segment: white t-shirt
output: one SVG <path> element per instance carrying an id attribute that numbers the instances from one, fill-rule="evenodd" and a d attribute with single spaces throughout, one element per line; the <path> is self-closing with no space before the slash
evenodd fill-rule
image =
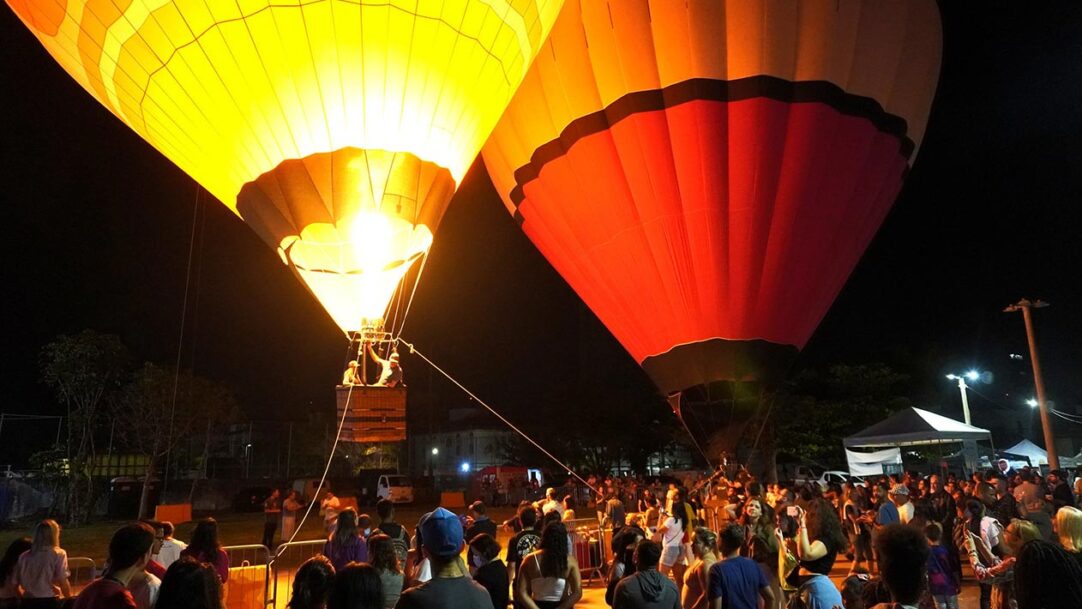
<path id="1" fill-rule="evenodd" d="M 674 517 L 670 516 L 665 519 L 662 526 L 666 529 L 662 537 L 662 548 L 679 546 L 682 545 L 683 529 L 681 524 Z"/>
<path id="2" fill-rule="evenodd" d="M 986 516 L 982 518 L 980 525 L 980 534 L 983 541 L 987 544 L 989 549 L 995 548 L 1000 542 L 1003 530 L 1001 523 L 996 518 Z"/>
<path id="3" fill-rule="evenodd" d="M 129 590 L 134 598 L 136 605 L 138 609 L 153 609 L 157 601 L 161 584 L 161 580 L 151 573 L 144 573 L 144 577 L 132 580 L 129 586 Z"/>
<path id="4" fill-rule="evenodd" d="M 24 596 L 34 598 L 47 598 L 59 596 L 61 591 L 55 582 L 66 579 L 69 575 L 66 551 L 59 547 L 36 552 L 32 550 L 26 551 L 19 557 L 16 568 L 16 579 L 24 590 Z"/>
<path id="5" fill-rule="evenodd" d="M 180 554 L 188 545 L 184 542 L 172 538 L 164 540 L 158 554 L 152 557 L 166 569 L 174 562 L 179 559 Z"/>
<path id="6" fill-rule="evenodd" d="M 899 516 L 901 524 L 907 524 L 913 519 L 915 507 L 912 502 L 908 502 L 898 507 Z"/>

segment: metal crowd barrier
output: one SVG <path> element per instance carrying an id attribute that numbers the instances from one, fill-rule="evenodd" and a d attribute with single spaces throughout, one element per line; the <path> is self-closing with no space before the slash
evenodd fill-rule
<path id="1" fill-rule="evenodd" d="M 98 574 L 95 561 L 87 557 L 68 557 L 68 567 L 70 574 L 69 580 L 72 590 L 72 596 L 76 596 L 81 590 L 95 579 Z"/>
<path id="2" fill-rule="evenodd" d="M 268 548 L 260 544 L 223 546 L 229 559 L 229 577 L 226 587 L 226 605 L 231 609 L 264 609 L 271 601 L 268 593 L 271 581 L 270 552 Z"/>
<path id="3" fill-rule="evenodd" d="M 580 573 L 590 581 L 596 577 L 602 580 L 607 571 L 609 543 L 606 539 L 611 539 L 611 530 L 606 531 L 601 528 L 597 519 L 593 518 L 568 520 L 563 523 L 567 528 L 571 539 L 571 550 L 579 565 Z"/>
<path id="4" fill-rule="evenodd" d="M 309 558 L 321 554 L 326 540 L 322 539 L 304 541 L 297 541 L 280 544 L 274 554 L 275 558 L 269 574 L 270 582 L 268 589 L 269 595 L 266 602 L 269 606 L 276 608 L 285 608 L 291 596 L 293 580 L 300 565 Z M 231 604 L 228 609 L 235 609 Z"/>

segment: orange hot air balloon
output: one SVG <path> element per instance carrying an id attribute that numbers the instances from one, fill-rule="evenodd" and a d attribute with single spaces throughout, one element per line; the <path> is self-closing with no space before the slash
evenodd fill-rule
<path id="1" fill-rule="evenodd" d="M 446 205 L 524 75 L 560 9 L 563 0 L 392 0 L 388 1 L 312 0 L 306 2 L 171 0 L 8 0 L 9 5 L 65 70 L 110 111 L 244 219 L 298 275 L 345 332 L 379 325 L 402 277 L 427 252 Z"/>
<path id="2" fill-rule="evenodd" d="M 898 195 L 923 134 L 939 71 L 942 27 L 933 0 L 810 0 L 796 3 L 765 0 L 612 1 L 568 0 L 546 44 L 482 152 L 485 162 L 503 201 L 532 241 L 666 395 L 719 382 L 769 383 L 778 380 L 818 325 Z"/>

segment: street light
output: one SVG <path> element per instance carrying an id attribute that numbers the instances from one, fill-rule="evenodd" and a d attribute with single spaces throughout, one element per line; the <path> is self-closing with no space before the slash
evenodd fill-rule
<path id="1" fill-rule="evenodd" d="M 1039 300 L 1031 300 L 1023 298 L 1018 303 L 1005 307 L 1004 312 L 1022 312 L 1026 331 L 1036 392 L 1036 399 L 1040 411 L 1043 433 L 1049 466 L 1052 469 L 1059 469 L 1058 455 L 1054 444 L 1054 440 L 1042 376 L 1033 326 L 1031 309 L 1048 307 L 1049 303 Z"/>
<path id="2" fill-rule="evenodd" d="M 1031 398 L 1027 400 L 1026 399 L 1026 404 L 1032 408 L 1037 407 L 1039 402 L 1035 399 Z"/>
<path id="3" fill-rule="evenodd" d="M 434 446 L 431 450 L 431 454 L 434 455 L 434 456 L 439 454 L 439 449 L 435 447 Z"/>
<path id="4" fill-rule="evenodd" d="M 963 409 L 964 421 L 967 425 L 971 424 L 970 414 L 967 395 L 967 387 L 965 380 L 976 381 L 982 376 L 977 370 L 969 370 L 962 375 L 948 374 L 945 377 L 950 380 L 956 381 L 960 391 Z"/>

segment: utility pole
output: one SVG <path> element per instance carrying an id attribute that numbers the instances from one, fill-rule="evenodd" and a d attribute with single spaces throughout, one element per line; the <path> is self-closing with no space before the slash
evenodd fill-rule
<path id="1" fill-rule="evenodd" d="M 1013 312 L 1022 311 L 1025 325 L 1033 372 L 1038 404 L 1043 430 L 1044 441 L 1050 469 L 1059 469 L 1059 461 L 1055 446 L 1045 392 L 1033 326 L 1031 309 L 1048 307 L 1048 303 L 1040 300 L 1031 300 L 1023 298 L 1017 303 L 1004 308 L 1004 312 Z"/>

